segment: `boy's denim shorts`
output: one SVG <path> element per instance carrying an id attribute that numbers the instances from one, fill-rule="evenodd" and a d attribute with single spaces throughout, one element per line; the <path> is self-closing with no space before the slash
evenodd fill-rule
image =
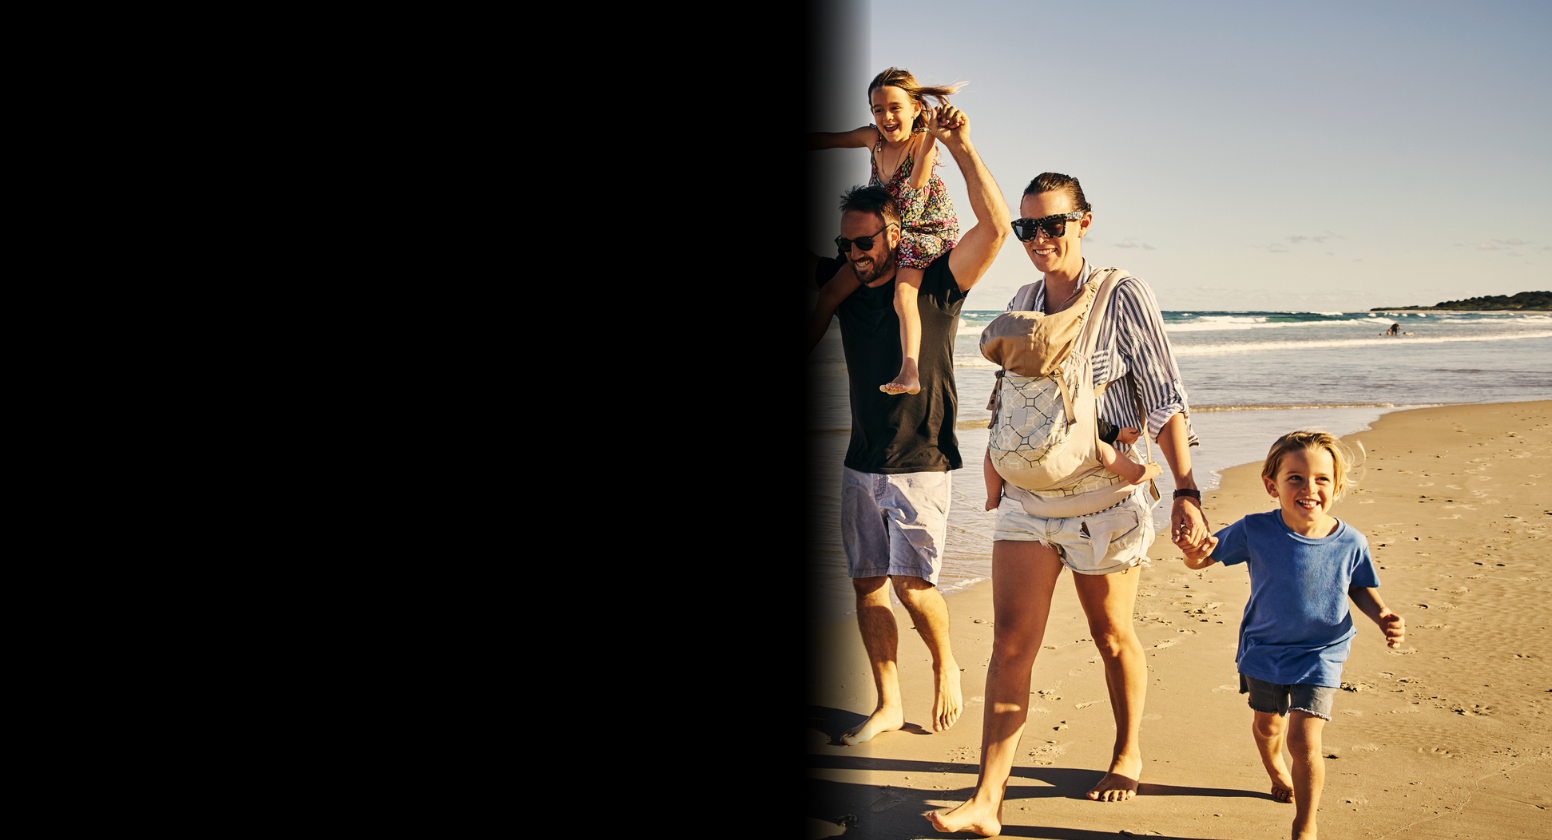
<path id="1" fill-rule="evenodd" d="M 1336 688 L 1307 684 L 1280 685 L 1240 674 L 1240 693 L 1249 695 L 1248 704 L 1254 711 L 1286 717 L 1289 711 L 1302 711 L 1327 721 L 1331 720 L 1331 716 Z"/>
<path id="2" fill-rule="evenodd" d="M 919 577 L 935 585 L 938 581 L 946 535 L 951 482 L 949 471 L 896 474 L 866 473 L 843 467 L 841 498 L 841 529 L 849 576 L 853 578 L 902 575 Z"/>
<path id="3" fill-rule="evenodd" d="M 1077 574 L 1102 575 L 1119 572 L 1144 562 L 1155 537 L 1151 512 L 1144 485 L 1120 504 L 1094 514 L 1079 517 L 1045 518 L 1028 514 L 1018 500 L 1004 496 L 997 509 L 993 540 L 1036 541 L 1057 551 L 1065 565 Z"/>

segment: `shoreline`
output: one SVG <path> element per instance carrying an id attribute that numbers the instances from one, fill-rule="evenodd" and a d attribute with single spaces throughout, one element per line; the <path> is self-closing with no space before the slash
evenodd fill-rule
<path id="1" fill-rule="evenodd" d="M 1552 722 L 1546 651 L 1552 644 L 1552 566 L 1536 547 L 1551 523 L 1545 506 L 1552 476 L 1552 400 L 1392 409 L 1342 441 L 1367 453 L 1353 484 L 1331 513 L 1367 535 L 1387 605 L 1407 619 L 1408 639 L 1399 652 L 1386 649 L 1376 628 L 1359 614 L 1353 646 L 1325 740 L 1326 778 L 1320 822 L 1333 836 L 1535 837 L 1552 803 Z M 1284 838 L 1293 809 L 1272 800 L 1249 734 L 1250 714 L 1235 685 L 1234 648 L 1249 581 L 1242 567 L 1188 571 L 1166 536 L 1156 537 L 1139 588 L 1134 625 L 1150 665 L 1143 731 L 1145 769 L 1138 798 L 1126 803 L 1093 803 L 1082 797 L 1107 764 L 1114 730 L 1101 666 L 1070 583 L 1059 580 L 1031 689 L 1030 713 L 1009 787 L 1003 822 L 1008 836 L 1110 836 L 1119 831 L 1187 838 Z M 933 735 L 921 730 L 885 733 L 858 747 L 843 747 L 832 737 L 863 718 L 875 700 L 854 617 L 811 628 L 823 657 L 813 660 L 807 729 L 810 837 L 841 836 L 833 815 L 852 813 L 863 836 L 933 836 L 921 813 L 966 800 L 976 780 L 985 677 L 993 637 L 992 587 L 984 580 L 949 595 L 951 639 L 961 672 L 966 711 L 951 731 Z M 1204 492 L 1204 509 L 1213 530 L 1274 505 L 1259 483 L 1259 460 L 1222 469 L 1219 488 Z M 930 706 L 931 672 L 926 649 L 900 608 L 900 672 L 908 725 L 924 719 Z M 1267 440 L 1290 429 L 1266 429 Z"/>

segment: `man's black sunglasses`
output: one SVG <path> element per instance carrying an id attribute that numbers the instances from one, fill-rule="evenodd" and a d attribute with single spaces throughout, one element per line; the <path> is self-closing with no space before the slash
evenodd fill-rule
<path id="1" fill-rule="evenodd" d="M 1040 219 L 1030 219 L 1022 218 L 1014 220 L 1011 224 L 1016 237 L 1021 241 L 1027 242 L 1035 239 L 1037 230 L 1050 239 L 1060 238 L 1064 235 L 1066 221 L 1081 219 L 1084 214 L 1081 210 L 1071 213 L 1048 216 Z"/>
<path id="2" fill-rule="evenodd" d="M 896 223 L 886 223 L 884 228 L 872 235 L 862 236 L 852 240 L 837 236 L 834 240 L 841 256 L 849 255 L 853 243 L 855 243 L 858 249 L 865 252 L 871 250 L 874 244 L 874 239 L 884 233 L 890 226 L 896 226 Z"/>

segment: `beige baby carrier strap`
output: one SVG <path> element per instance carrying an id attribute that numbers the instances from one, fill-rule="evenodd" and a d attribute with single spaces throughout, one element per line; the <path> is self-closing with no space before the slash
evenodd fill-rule
<path id="1" fill-rule="evenodd" d="M 991 406 L 993 418 L 989 432 L 989 449 L 994 467 L 1007 483 L 1007 495 L 1018 500 L 1029 514 L 1050 518 L 1088 515 L 1121 503 L 1134 487 L 1105 469 L 1098 459 L 1098 397 L 1104 389 L 1094 389 L 1092 360 L 1107 307 L 1119 282 L 1130 275 L 1122 269 L 1094 269 L 1079 301 L 1064 311 L 1050 315 L 1033 310 L 1034 284 L 1021 289 L 1014 302 L 1014 310 L 1001 315 L 983 330 L 980 346 L 985 357 L 1001 366 Z"/>

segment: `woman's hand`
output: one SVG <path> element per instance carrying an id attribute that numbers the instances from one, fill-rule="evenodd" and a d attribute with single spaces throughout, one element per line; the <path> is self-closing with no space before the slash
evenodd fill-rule
<path id="1" fill-rule="evenodd" d="M 1174 498 L 1171 517 L 1171 538 L 1175 545 L 1183 550 L 1194 551 L 1200 550 L 1210 535 L 1210 528 L 1202 512 L 1196 499 L 1188 497 Z"/>

